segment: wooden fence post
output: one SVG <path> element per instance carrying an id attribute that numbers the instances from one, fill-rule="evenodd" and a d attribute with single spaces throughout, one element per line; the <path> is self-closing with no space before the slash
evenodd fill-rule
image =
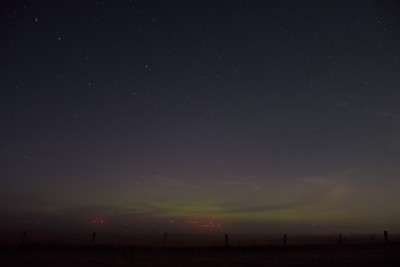
<path id="1" fill-rule="evenodd" d="M 384 239 L 386 245 L 388 242 L 388 231 L 384 231 Z"/>
<path id="2" fill-rule="evenodd" d="M 338 244 L 341 245 L 342 243 L 342 234 L 340 233 L 339 235 Z"/>
<path id="3" fill-rule="evenodd" d="M 26 237 L 27 237 L 27 233 L 25 230 L 23 233 L 22 241 L 22 245 L 26 244 L 25 243 Z"/>
<path id="4" fill-rule="evenodd" d="M 283 246 L 286 247 L 287 243 L 287 234 L 284 234 L 283 242 Z"/>
<path id="5" fill-rule="evenodd" d="M 166 247 L 167 243 L 167 232 L 164 232 L 163 239 L 163 246 Z"/>
<path id="6" fill-rule="evenodd" d="M 228 248 L 229 246 L 228 238 L 228 234 L 225 234 L 225 248 Z"/>
<path id="7" fill-rule="evenodd" d="M 93 232 L 92 237 L 92 244 L 94 247 L 95 243 L 96 237 L 96 232 Z"/>

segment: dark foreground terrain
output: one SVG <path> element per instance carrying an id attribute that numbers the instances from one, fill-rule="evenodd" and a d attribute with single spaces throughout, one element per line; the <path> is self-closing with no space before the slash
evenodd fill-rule
<path id="1" fill-rule="evenodd" d="M 89 246 L 53 245 L 5 246 L 1 247 L 0 258 L 0 266 L 134 266 L 188 266 L 192 267 L 199 266 L 349 266 L 400 266 L 400 243 L 392 244 L 324 245 L 290 246 L 285 247 L 273 246 L 254 246 L 225 248 L 221 247 L 172 247 L 168 248 L 156 247 L 111 246 L 102 245 L 93 247 Z"/>

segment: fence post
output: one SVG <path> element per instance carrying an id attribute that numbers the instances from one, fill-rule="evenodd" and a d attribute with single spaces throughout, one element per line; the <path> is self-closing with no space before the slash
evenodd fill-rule
<path id="1" fill-rule="evenodd" d="M 338 244 L 341 245 L 342 243 L 342 234 L 340 233 L 339 235 Z"/>
<path id="2" fill-rule="evenodd" d="M 225 248 L 228 248 L 229 246 L 228 238 L 228 234 L 225 234 Z"/>
<path id="3" fill-rule="evenodd" d="M 25 243 L 26 238 L 27 234 L 26 230 L 25 232 L 24 230 L 22 240 L 22 245 L 26 244 Z"/>
<path id="4" fill-rule="evenodd" d="M 286 247 L 287 243 L 287 234 L 284 234 L 283 242 L 283 246 Z"/>
<path id="5" fill-rule="evenodd" d="M 92 246 L 96 245 L 95 244 L 96 236 L 96 232 L 93 232 L 92 237 Z"/>
<path id="6" fill-rule="evenodd" d="M 388 242 L 388 231 L 384 231 L 384 239 L 386 245 Z"/>
<path id="7" fill-rule="evenodd" d="M 164 232 L 163 239 L 163 246 L 166 247 L 167 243 L 167 232 Z"/>

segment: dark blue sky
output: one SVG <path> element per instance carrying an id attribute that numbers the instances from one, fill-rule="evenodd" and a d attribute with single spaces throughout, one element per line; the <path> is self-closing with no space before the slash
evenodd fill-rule
<path id="1" fill-rule="evenodd" d="M 124 221 L 150 220 L 161 222 L 191 219 L 218 220 L 226 224 L 251 223 L 283 223 L 309 226 L 313 223 L 365 225 L 370 228 L 399 225 L 400 215 L 397 207 L 400 167 L 400 33 L 399 3 L 394 1 L 88 1 L 0 1 L 0 82 L 0 143 L 1 211 L 10 223 L 25 221 L 51 221 L 64 216 L 83 224 L 93 218 L 106 218 L 113 226 Z"/>

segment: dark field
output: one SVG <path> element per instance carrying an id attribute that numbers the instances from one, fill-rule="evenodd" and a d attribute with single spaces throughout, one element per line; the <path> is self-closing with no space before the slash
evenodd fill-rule
<path id="1" fill-rule="evenodd" d="M 260 246 L 256 245 L 244 246 L 232 246 L 227 248 L 223 246 L 197 247 L 177 247 L 145 246 L 103 245 L 46 245 L 34 244 L 2 246 L 0 254 L 0 266 L 189 266 L 193 267 L 198 266 L 400 266 L 400 243 L 394 243 L 386 244 L 370 243 L 364 244 L 318 245 L 314 244 L 308 245 L 289 245 L 285 247 L 274 245 Z"/>

